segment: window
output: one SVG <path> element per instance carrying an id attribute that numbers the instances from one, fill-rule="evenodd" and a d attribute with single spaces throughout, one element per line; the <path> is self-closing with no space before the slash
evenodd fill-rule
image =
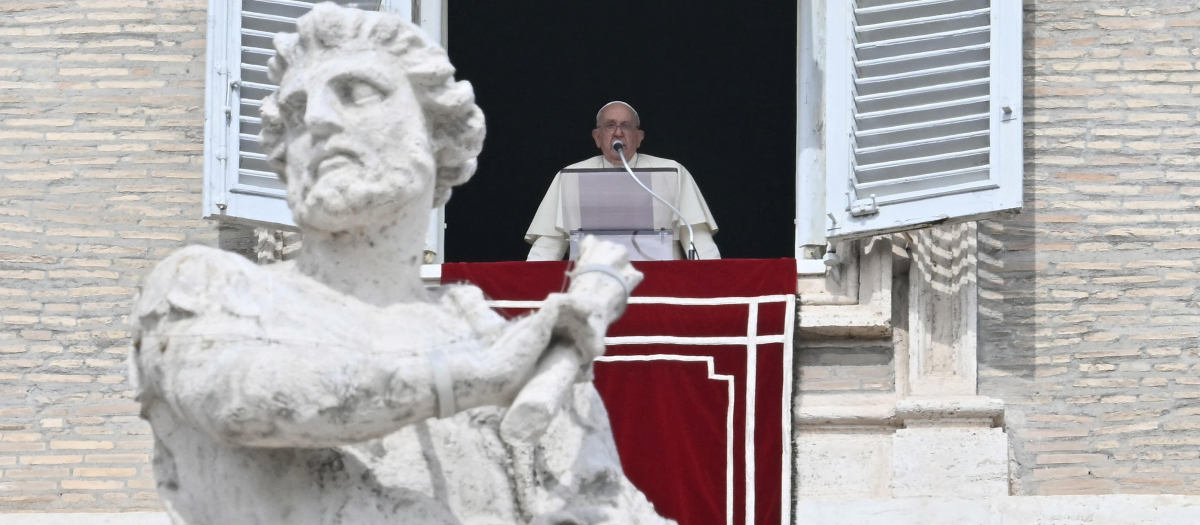
<path id="1" fill-rule="evenodd" d="M 823 25 L 825 30 L 824 83 L 824 199 L 823 236 L 835 240 L 905 230 L 940 222 L 978 219 L 1022 207 L 1022 127 L 1021 2 L 990 0 L 828 0 Z"/>
<path id="2" fill-rule="evenodd" d="M 928 224 L 984 218 L 1022 206 L 1022 72 L 1021 49 L 1022 6 L 1019 2 L 992 0 L 799 0 L 796 244 L 798 259 L 817 253 L 805 247 L 824 247 L 826 242 L 916 228 Z M 274 33 L 293 30 L 295 18 L 312 8 L 308 0 L 210 0 L 206 105 L 204 216 L 293 228 L 281 181 L 267 169 L 258 139 L 258 102 L 274 89 L 265 72 Z M 445 45 L 445 0 L 338 0 L 345 5 L 395 11 L 411 17 Z M 436 210 L 426 246 L 441 261 L 443 213 Z"/>
<path id="3" fill-rule="evenodd" d="M 267 62 L 275 53 L 272 41 L 277 32 L 295 32 L 295 20 L 307 13 L 318 0 L 210 0 L 207 48 L 208 66 L 206 77 L 206 111 L 203 214 L 205 218 L 233 220 L 259 225 L 290 229 L 295 227 L 285 199 L 285 186 L 270 169 L 258 138 L 261 125 L 258 112 L 262 99 L 278 87 L 267 77 Z M 441 36 L 440 0 L 335 0 L 339 4 L 367 10 L 389 10 L 407 16 L 416 15 L 423 26 L 439 41 Z M 441 210 L 435 210 L 425 248 L 436 256 L 440 254 Z"/>

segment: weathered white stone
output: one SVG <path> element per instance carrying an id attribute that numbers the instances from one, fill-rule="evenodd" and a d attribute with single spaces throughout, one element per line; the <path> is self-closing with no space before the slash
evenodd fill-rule
<path id="1" fill-rule="evenodd" d="M 125 513 L 22 513 L 0 514 L 0 525 L 171 525 L 170 518 L 163 512 L 127 512 Z"/>
<path id="2" fill-rule="evenodd" d="M 1101 496 L 1040 496 L 1004 497 L 976 500 L 940 498 L 915 498 L 829 502 L 819 501 L 800 501 L 796 513 L 805 525 L 919 525 L 942 524 L 967 525 L 1191 525 L 1200 522 L 1200 497 L 1191 496 L 1143 495 L 1105 495 Z"/>
<path id="3" fill-rule="evenodd" d="M 1200 522 L 1200 497 L 1169 495 L 1082 495 L 1078 496 L 1009 496 L 979 500 L 943 498 L 913 498 L 834 501 L 800 500 L 797 506 L 798 523 L 805 525 L 1032 525 L 1193 525 Z M 68 514 L 0 514 L 0 525 L 164 525 L 168 523 L 166 515 L 159 513 L 88 514 L 72 513 Z"/>
<path id="4" fill-rule="evenodd" d="M 892 495 L 897 498 L 924 497 L 986 498 L 1006 495 L 1008 491 L 1008 460 L 1006 435 L 1001 428 L 961 428 L 919 427 L 896 430 L 893 440 L 893 456 Z"/>
<path id="5" fill-rule="evenodd" d="M 829 500 L 842 500 L 866 498 L 888 498 L 892 492 L 890 487 L 892 452 L 892 434 L 879 431 L 854 431 L 849 429 L 843 432 L 800 432 L 796 438 L 796 493 L 798 499 Z"/>
<path id="6" fill-rule="evenodd" d="M 279 524 L 668 524 L 623 475 L 603 405 L 587 377 L 590 360 L 603 352 L 603 332 L 623 313 L 628 291 L 642 279 L 621 247 L 586 239 L 578 266 L 602 269 L 575 275 L 567 294 L 553 294 L 537 313 L 509 322 L 488 308 L 478 287 L 459 285 L 427 291 L 419 272 L 429 212 L 473 174 L 485 127 L 469 83 L 456 81 L 444 51 L 399 17 L 322 4 L 298 21 L 299 34 L 281 35 L 269 69 L 281 88 L 263 102 L 264 138 L 270 161 L 287 183 L 289 203 L 306 238 L 298 260 L 260 267 L 234 254 L 193 246 L 167 257 L 144 282 L 132 314 L 135 332 L 129 363 L 143 411 L 155 431 L 154 469 L 162 501 L 174 525 Z M 505 409 L 515 399 L 519 406 L 501 432 Z"/>

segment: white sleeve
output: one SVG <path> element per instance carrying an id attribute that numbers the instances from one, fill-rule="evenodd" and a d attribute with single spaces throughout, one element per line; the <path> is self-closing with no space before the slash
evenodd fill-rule
<path id="1" fill-rule="evenodd" d="M 693 225 L 693 229 L 695 233 L 694 243 L 700 260 L 712 260 L 721 259 L 720 252 L 713 239 L 713 235 L 708 225 L 702 223 Z M 688 230 L 685 228 L 681 228 L 681 244 L 684 249 L 685 255 L 689 247 Z"/>
<path id="2" fill-rule="evenodd" d="M 546 236 L 538 236 L 531 248 L 527 257 L 527 261 L 561 261 L 566 254 L 568 247 L 568 243 L 566 239 L 562 237 Z"/>

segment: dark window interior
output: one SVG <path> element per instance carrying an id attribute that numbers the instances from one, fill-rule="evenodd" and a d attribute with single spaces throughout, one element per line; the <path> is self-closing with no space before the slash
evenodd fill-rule
<path id="1" fill-rule="evenodd" d="M 461 79 L 470 80 L 487 119 L 488 134 L 475 178 L 455 191 L 447 209 L 446 260 L 452 262 L 524 260 L 529 248 L 522 238 L 554 174 L 563 167 L 599 154 L 591 137 L 596 110 L 613 99 L 625 100 L 639 110 L 646 137 L 639 151 L 680 161 L 694 176 L 721 228 L 715 239 L 725 258 L 793 257 L 796 147 L 796 1 L 701 2 L 674 0 L 519 0 L 448 0 L 449 53 Z"/>

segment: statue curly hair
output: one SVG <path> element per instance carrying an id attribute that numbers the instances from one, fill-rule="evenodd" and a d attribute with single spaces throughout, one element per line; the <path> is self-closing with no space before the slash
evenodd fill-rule
<path id="1" fill-rule="evenodd" d="M 437 207 L 448 201 L 453 187 L 467 182 L 475 172 L 485 133 L 483 113 L 476 103 L 470 82 L 454 80 L 455 69 L 451 64 L 444 49 L 430 41 L 418 27 L 391 13 L 371 12 L 341 7 L 329 1 L 315 6 L 311 13 L 297 20 L 298 33 L 279 34 L 273 39 L 278 54 L 268 62 L 269 77 L 282 85 L 289 72 L 302 69 L 307 61 L 326 50 L 374 50 L 388 53 L 398 60 L 431 127 L 433 157 L 437 167 L 433 206 Z M 283 178 L 286 161 L 286 123 L 276 92 L 264 99 L 261 108 L 263 125 L 260 137 L 266 149 L 269 163 Z"/>

